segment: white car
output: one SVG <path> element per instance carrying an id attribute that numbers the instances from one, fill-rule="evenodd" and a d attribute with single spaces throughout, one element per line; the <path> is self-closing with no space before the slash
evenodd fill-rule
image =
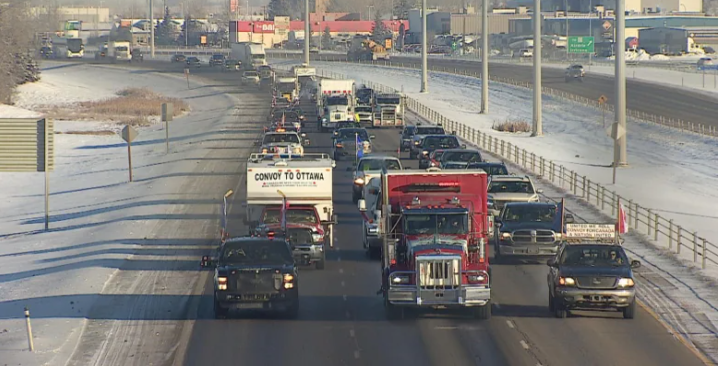
<path id="1" fill-rule="evenodd" d="M 706 66 L 710 66 L 714 65 L 713 59 L 709 57 L 701 57 L 697 62 L 697 68 L 699 68 L 699 69 Z"/>
<path id="2" fill-rule="evenodd" d="M 304 145 L 310 145 L 310 140 L 306 139 L 306 133 L 299 134 L 295 132 L 271 132 L 264 135 L 259 152 L 263 154 L 283 154 L 304 155 Z"/>
<path id="3" fill-rule="evenodd" d="M 245 71 L 240 81 L 244 84 L 260 85 L 260 77 L 257 71 Z"/>

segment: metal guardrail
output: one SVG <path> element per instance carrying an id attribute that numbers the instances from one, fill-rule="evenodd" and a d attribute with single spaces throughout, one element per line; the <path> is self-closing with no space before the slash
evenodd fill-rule
<path id="1" fill-rule="evenodd" d="M 630 109 L 627 109 L 627 116 L 642 122 L 648 122 L 682 131 L 718 138 L 718 126 L 712 126 L 688 122 L 680 119 L 675 119 L 664 117 Z M 606 103 L 601 105 L 596 101 L 577 95 L 551 88 L 542 87 L 543 94 L 561 98 L 611 112 L 615 111 L 613 105 Z M 415 63 L 411 64 L 390 62 L 388 61 L 361 61 L 353 63 L 415 69 L 420 69 L 420 65 Z M 489 76 L 490 81 L 493 81 L 524 88 L 532 88 L 532 83 L 495 76 Z M 428 68 L 428 70 L 434 72 L 439 72 L 464 76 L 478 78 L 477 76 L 472 75 L 472 71 L 443 67 L 441 70 Z"/>
<path id="2" fill-rule="evenodd" d="M 671 219 L 667 219 L 631 199 L 627 199 L 597 183 L 565 167 L 498 138 L 461 123 L 449 119 L 427 106 L 411 98 L 406 97 L 406 106 L 423 117 L 435 123 L 439 123 L 462 138 L 476 145 L 481 149 L 513 161 L 565 190 L 572 191 L 574 195 L 585 200 L 588 204 L 593 204 L 604 213 L 616 218 L 618 210 L 616 205 L 620 202 L 627 210 L 627 221 L 630 229 L 653 240 L 659 247 L 662 243 L 670 252 L 678 255 L 684 252 L 692 252 L 694 264 L 699 264 L 705 269 L 709 263 L 718 266 L 718 246 L 677 224 Z M 401 93 L 395 89 L 378 83 L 362 81 L 366 86 L 382 92 Z M 347 79 L 345 75 L 325 70 L 319 69 L 319 76 Z"/>

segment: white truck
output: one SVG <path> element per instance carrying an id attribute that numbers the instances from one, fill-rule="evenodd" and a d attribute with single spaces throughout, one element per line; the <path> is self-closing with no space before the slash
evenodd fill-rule
<path id="1" fill-rule="evenodd" d="M 107 57 L 114 63 L 118 61 L 124 61 L 130 63 L 132 59 L 130 42 L 124 41 L 112 41 L 108 43 Z"/>
<path id="2" fill-rule="evenodd" d="M 246 224 L 252 229 L 259 224 L 266 207 L 277 207 L 282 205 L 284 195 L 290 207 L 297 206 L 307 206 L 315 208 L 318 218 L 325 231 L 328 243 L 333 247 L 333 225 L 338 221 L 333 209 L 333 170 L 336 165 L 328 154 L 306 154 L 300 158 L 276 155 L 252 153 L 247 164 L 246 187 L 247 206 L 246 213 Z"/>
<path id="3" fill-rule="evenodd" d="M 52 46 L 54 58 L 59 59 L 82 58 L 84 57 L 84 44 L 82 38 L 56 37 L 52 37 Z"/>
<path id="4" fill-rule="evenodd" d="M 318 126 L 319 130 L 333 129 L 332 123 L 342 121 L 350 121 L 354 120 L 354 106 L 355 102 L 354 93 L 354 80 L 321 79 L 318 83 L 317 97 L 318 119 Z"/>
<path id="5" fill-rule="evenodd" d="M 298 82 L 295 76 L 276 76 L 275 81 L 275 89 L 278 96 L 285 98 L 290 102 L 292 102 L 298 98 L 299 93 Z"/>
<path id="6" fill-rule="evenodd" d="M 316 70 L 314 67 L 310 67 L 303 65 L 299 66 L 295 66 L 293 69 L 293 73 L 297 80 L 302 91 L 306 85 L 313 83 L 313 79 L 316 75 Z"/>
<path id="7" fill-rule="evenodd" d="M 380 93 L 375 94 L 374 106 L 373 127 L 380 127 L 389 126 L 397 128 L 402 128 L 404 125 L 404 108 L 403 99 L 400 94 Z"/>
<path id="8" fill-rule="evenodd" d="M 265 50 L 261 43 L 247 42 L 241 42 L 239 43 L 232 43 L 231 48 L 230 59 L 240 61 L 242 66 L 246 69 L 257 69 L 261 66 L 267 65 Z"/>

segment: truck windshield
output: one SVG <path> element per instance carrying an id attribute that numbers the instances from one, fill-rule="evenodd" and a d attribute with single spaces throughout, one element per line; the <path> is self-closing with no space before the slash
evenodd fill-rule
<path id="1" fill-rule="evenodd" d="M 116 51 L 125 52 L 129 51 L 128 50 L 128 47 L 124 46 L 118 46 L 117 48 L 116 46 Z"/>
<path id="2" fill-rule="evenodd" d="M 251 57 L 254 60 L 263 60 L 265 59 L 265 55 L 263 54 L 252 54 Z"/>
<path id="3" fill-rule="evenodd" d="M 487 192 L 494 193 L 522 193 L 533 194 L 534 190 L 529 182 L 515 181 L 502 181 L 498 182 L 492 182 Z"/>
<path id="4" fill-rule="evenodd" d="M 460 146 L 456 138 L 452 137 L 427 137 L 423 139 L 422 148 L 441 148 L 445 149 L 452 148 L 456 148 Z"/>
<path id="5" fill-rule="evenodd" d="M 76 52 L 83 48 L 83 44 L 82 39 L 68 39 L 67 42 L 67 48 L 73 52 Z"/>
<path id="6" fill-rule="evenodd" d="M 596 266 L 619 266 L 628 265 L 628 259 L 623 249 L 617 246 L 580 246 L 568 245 L 560 257 L 560 265 L 567 265 Z"/>
<path id="7" fill-rule="evenodd" d="M 338 97 L 328 97 L 326 100 L 326 104 L 329 106 L 344 105 L 342 106 L 348 105 L 348 99 L 345 97 L 340 96 Z"/>
<path id="8" fill-rule="evenodd" d="M 398 98 L 376 98 L 376 102 L 377 104 L 390 105 L 396 105 L 400 104 L 400 99 Z"/>
<path id="9" fill-rule="evenodd" d="M 356 107 L 355 109 L 356 113 L 370 113 L 372 112 L 372 108 L 368 107 Z"/>
<path id="10" fill-rule="evenodd" d="M 271 264 L 275 265 L 292 264 L 293 260 L 291 252 L 285 242 L 280 240 L 275 241 L 267 240 L 259 241 L 245 241 L 225 246 L 223 252 L 221 259 L 222 262 L 240 264 Z"/>
<path id="11" fill-rule="evenodd" d="M 442 234 L 467 234 L 468 230 L 468 218 L 466 214 L 415 214 L 405 216 L 405 225 L 404 230 L 407 235 Z"/>
<path id="12" fill-rule="evenodd" d="M 287 222 L 292 223 L 308 224 L 309 223 L 314 224 L 318 222 L 315 210 L 309 209 L 294 209 L 290 208 L 286 213 Z M 262 220 L 262 224 L 273 224 L 281 222 L 281 212 L 279 208 L 266 210 Z"/>
<path id="13" fill-rule="evenodd" d="M 279 83 L 277 86 L 278 90 L 284 91 L 291 92 L 296 89 L 295 83 Z"/>
<path id="14" fill-rule="evenodd" d="M 293 134 L 287 133 L 289 134 L 266 134 L 263 140 L 263 144 L 281 143 L 300 144 L 299 138 L 297 134 Z"/>
<path id="15" fill-rule="evenodd" d="M 552 206 L 546 207 L 532 205 L 530 206 L 507 206 L 504 213 L 503 218 L 504 221 L 515 222 L 531 222 L 548 223 L 553 222 L 556 214 L 556 207 Z"/>

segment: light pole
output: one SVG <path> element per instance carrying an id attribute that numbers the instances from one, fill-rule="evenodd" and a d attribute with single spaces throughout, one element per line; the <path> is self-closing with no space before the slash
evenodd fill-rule
<path id="1" fill-rule="evenodd" d="M 309 6 L 309 0 L 305 0 L 305 9 L 304 13 L 305 21 L 305 27 L 304 50 L 304 62 L 305 66 L 309 66 L 309 60 L 310 52 L 309 54 L 310 46 L 310 29 Z"/>
<path id="2" fill-rule="evenodd" d="M 482 55 L 482 77 L 481 79 L 482 91 L 481 114 L 488 114 L 488 107 L 489 103 L 488 96 L 489 91 L 488 87 L 489 83 L 488 60 L 489 55 L 488 48 L 488 36 L 489 32 L 488 23 L 488 4 L 489 0 L 482 0 L 482 11 L 481 9 L 482 17 Z M 465 21 L 465 14 L 464 19 Z"/>
<path id="3" fill-rule="evenodd" d="M 422 34 L 422 62 L 421 85 L 420 93 L 428 93 L 428 89 L 427 60 L 427 0 L 422 0 L 421 18 Z"/>
<path id="4" fill-rule="evenodd" d="M 593 19 L 592 14 L 593 8 L 592 1 L 594 0 L 589 0 L 589 37 L 595 37 L 593 36 L 592 23 Z M 593 63 L 592 62 L 592 59 L 593 53 L 589 53 L 589 64 Z M 595 41 L 594 39 L 594 43 L 595 45 Z"/>
<path id="5" fill-rule="evenodd" d="M 155 58 L 155 26 L 153 8 L 153 0 L 149 0 L 149 8 L 150 30 L 150 49 L 151 57 Z"/>
<path id="6" fill-rule="evenodd" d="M 625 64 L 625 0 L 616 0 L 616 34 L 615 55 L 615 72 L 616 90 L 615 121 L 613 130 L 614 146 L 614 167 L 623 166 L 627 166 L 626 135 L 626 87 Z"/>
<path id="7" fill-rule="evenodd" d="M 541 97 L 542 93 L 541 60 L 541 52 L 542 48 L 541 41 L 541 0 L 534 0 L 533 23 L 534 30 L 533 69 L 533 131 L 531 136 L 543 136 L 542 123 Z"/>
<path id="8" fill-rule="evenodd" d="M 569 55 L 568 49 L 569 29 L 569 25 L 568 4 L 568 0 L 565 0 L 565 24 L 566 44 L 567 44 L 566 49 L 566 58 L 568 61 Z"/>

